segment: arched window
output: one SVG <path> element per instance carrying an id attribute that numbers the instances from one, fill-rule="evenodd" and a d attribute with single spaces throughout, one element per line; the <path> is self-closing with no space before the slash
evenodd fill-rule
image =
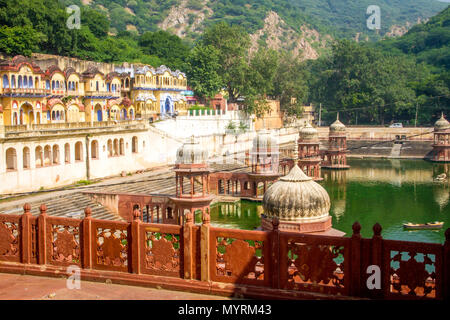
<path id="1" fill-rule="evenodd" d="M 119 143 L 117 139 L 114 139 L 114 156 L 118 156 L 119 154 Z"/>
<path id="2" fill-rule="evenodd" d="M 124 140 L 122 139 L 120 139 L 120 144 L 119 149 L 120 155 L 124 155 L 125 154 L 124 151 Z"/>
<path id="3" fill-rule="evenodd" d="M 50 81 L 48 80 L 46 80 L 46 89 L 49 90 L 50 90 Z"/>
<path id="4" fill-rule="evenodd" d="M 15 79 L 15 75 L 12 75 L 11 78 L 11 88 L 15 88 L 16 86 Z"/>
<path id="5" fill-rule="evenodd" d="M 51 147 L 48 145 L 44 147 L 44 166 L 48 166 L 52 164 L 52 162 Z"/>
<path id="6" fill-rule="evenodd" d="M 36 168 L 42 167 L 43 165 L 43 154 L 42 147 L 38 146 L 35 150 L 35 162 Z"/>
<path id="7" fill-rule="evenodd" d="M 59 164 L 60 162 L 59 147 L 58 145 L 54 145 L 52 150 L 53 154 L 53 164 Z"/>
<path id="8" fill-rule="evenodd" d="M 52 89 L 53 91 L 56 87 L 55 86 L 55 82 L 56 81 L 52 80 Z"/>
<path id="9" fill-rule="evenodd" d="M 137 153 L 138 151 L 138 141 L 137 137 L 133 137 L 132 140 L 132 153 Z"/>
<path id="10" fill-rule="evenodd" d="M 33 80 L 32 76 L 29 76 L 28 86 L 29 88 L 33 88 Z"/>
<path id="11" fill-rule="evenodd" d="M 23 88 L 22 77 L 20 74 L 18 77 L 18 88 Z"/>
<path id="12" fill-rule="evenodd" d="M 3 75 L 3 88 L 9 88 L 9 80 L 7 75 Z"/>
<path id="13" fill-rule="evenodd" d="M 7 171 L 13 171 L 17 170 L 17 158 L 16 151 L 14 148 L 10 148 L 6 150 L 6 167 Z"/>
<path id="14" fill-rule="evenodd" d="M 110 138 L 107 143 L 108 153 L 108 157 L 112 157 L 113 153 L 112 148 L 112 141 Z"/>
<path id="15" fill-rule="evenodd" d="M 69 143 L 66 143 L 64 148 L 65 156 L 65 163 L 70 163 L 70 147 Z"/>
<path id="16" fill-rule="evenodd" d="M 30 167 L 30 149 L 27 147 L 26 146 L 23 150 L 23 169 L 29 169 Z"/>
<path id="17" fill-rule="evenodd" d="M 77 142 L 75 145 L 75 161 L 82 161 L 83 153 L 82 146 L 82 142 Z"/>
<path id="18" fill-rule="evenodd" d="M 24 76 L 23 79 L 23 86 L 24 88 L 28 88 L 28 83 L 27 76 Z"/>
<path id="19" fill-rule="evenodd" d="M 97 140 L 93 140 L 91 143 L 91 158 L 94 159 L 99 159 L 98 143 Z"/>

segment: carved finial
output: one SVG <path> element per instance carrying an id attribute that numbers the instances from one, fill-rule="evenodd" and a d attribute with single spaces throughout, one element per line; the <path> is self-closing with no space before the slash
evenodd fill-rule
<path id="1" fill-rule="evenodd" d="M 140 219 L 141 214 L 139 209 L 137 208 L 136 207 L 133 211 L 133 218 L 135 221 Z"/>
<path id="2" fill-rule="evenodd" d="M 378 223 L 376 223 L 373 227 L 374 236 L 380 236 L 381 234 L 382 228 L 380 224 Z"/>
<path id="3" fill-rule="evenodd" d="M 359 235 L 361 230 L 361 226 L 359 222 L 357 220 L 352 226 L 353 234 L 355 235 Z"/>
<path id="4" fill-rule="evenodd" d="M 45 204 L 41 204 L 40 208 L 39 208 L 41 216 L 42 215 L 46 215 L 47 207 Z"/>
<path id="5" fill-rule="evenodd" d="M 445 235 L 446 241 L 450 242 L 450 228 L 449 228 L 445 231 Z"/>
<path id="6" fill-rule="evenodd" d="M 279 228 L 279 221 L 278 217 L 273 217 L 272 221 L 273 231 L 277 231 Z"/>
<path id="7" fill-rule="evenodd" d="M 193 214 L 190 212 L 189 211 L 186 215 L 186 224 L 192 224 L 193 222 Z"/>
<path id="8" fill-rule="evenodd" d="M 299 157 L 298 146 L 294 147 L 293 153 L 293 157 L 294 165 L 295 167 L 295 165 L 299 159 Z"/>
<path id="9" fill-rule="evenodd" d="M 25 214 L 30 214 L 31 209 L 31 205 L 29 203 L 25 203 L 23 207 L 24 213 Z"/>
<path id="10" fill-rule="evenodd" d="M 202 223 L 205 225 L 209 225 L 210 223 L 210 214 L 205 211 L 204 213 L 203 211 L 202 219 Z"/>
<path id="11" fill-rule="evenodd" d="M 90 218 L 92 214 L 92 211 L 90 207 L 86 207 L 84 211 L 85 215 L 85 218 Z"/>
<path id="12" fill-rule="evenodd" d="M 339 120 L 339 112 L 337 112 L 337 120 Z"/>

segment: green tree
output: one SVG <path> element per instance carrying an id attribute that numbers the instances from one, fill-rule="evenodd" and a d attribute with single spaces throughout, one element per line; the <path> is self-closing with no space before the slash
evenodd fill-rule
<path id="1" fill-rule="evenodd" d="M 215 48 L 211 46 L 204 46 L 199 43 L 191 52 L 187 60 L 187 64 L 186 71 L 189 84 L 197 95 L 202 98 L 208 98 L 212 97 L 222 88 L 223 84 L 221 76 L 219 74 L 220 66 L 219 55 L 219 51 Z"/>
<path id="2" fill-rule="evenodd" d="M 32 28 L 28 26 L 22 27 L 17 26 L 11 28 L 3 25 L 0 29 L 0 51 L 5 53 L 9 55 L 18 55 L 31 56 L 32 52 L 36 51 L 38 49 L 38 45 L 41 40 L 40 34 L 37 34 Z"/>
<path id="3" fill-rule="evenodd" d="M 245 84 L 248 67 L 248 49 L 250 45 L 250 38 L 244 29 L 238 26 L 231 26 L 224 22 L 220 22 L 210 27 L 205 31 L 201 40 L 202 46 L 211 46 L 217 49 L 219 53 L 219 59 L 221 66 L 221 70 L 220 75 L 228 91 L 229 97 L 232 102 L 236 101 L 242 94 L 245 89 Z"/>

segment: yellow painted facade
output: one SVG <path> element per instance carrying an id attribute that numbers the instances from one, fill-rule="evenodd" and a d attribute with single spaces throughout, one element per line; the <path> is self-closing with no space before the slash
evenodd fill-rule
<path id="1" fill-rule="evenodd" d="M 45 71 L 40 69 L 33 61 L 22 56 L 17 56 L 11 59 L 0 61 L 0 125 L 10 126 L 19 125 L 31 125 L 53 123 L 94 122 L 111 120 L 154 119 L 167 115 L 185 112 L 187 104 L 182 92 L 187 89 L 187 82 L 185 74 L 179 71 L 172 71 L 163 65 L 157 68 L 145 66 L 119 73 L 112 72 L 105 75 L 93 66 L 80 74 L 70 67 L 62 70 L 57 66 L 51 66 Z"/>

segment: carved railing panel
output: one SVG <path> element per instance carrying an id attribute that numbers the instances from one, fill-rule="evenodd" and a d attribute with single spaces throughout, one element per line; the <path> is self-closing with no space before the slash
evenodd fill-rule
<path id="1" fill-rule="evenodd" d="M 349 239 L 345 238 L 305 235 L 297 235 L 283 232 L 280 236 L 280 285 L 282 289 L 307 291 L 318 292 L 329 294 L 348 294 L 350 277 L 349 270 Z"/>
<path id="2" fill-rule="evenodd" d="M 5 215 L 0 217 L 0 260 L 7 261 L 16 262 L 20 262 L 20 216 L 13 216 Z"/>
<path id="3" fill-rule="evenodd" d="M 141 272 L 147 274 L 167 276 L 180 277 L 182 276 L 183 266 L 183 259 L 182 230 L 181 226 L 154 224 L 141 224 Z"/>
<path id="4" fill-rule="evenodd" d="M 234 283 L 266 286 L 270 286 L 270 245 L 268 232 L 235 230 L 218 228 L 211 228 L 210 241 L 210 272 L 212 281 Z"/>
<path id="5" fill-rule="evenodd" d="M 400 299 L 404 298 L 409 299 L 434 299 L 442 297 L 442 246 L 438 244 L 433 244 L 387 240 L 383 240 L 384 281 L 383 285 L 386 298 Z"/>
<path id="6" fill-rule="evenodd" d="M 92 254 L 92 264 L 94 269 L 118 271 L 129 272 L 129 247 L 130 243 L 128 235 L 128 223 L 114 222 L 110 222 L 98 220 L 93 220 L 92 225 L 92 237 L 93 241 Z"/>
<path id="7" fill-rule="evenodd" d="M 30 262 L 35 264 L 38 263 L 38 218 L 36 217 L 30 217 L 31 237 L 31 253 Z"/>
<path id="8" fill-rule="evenodd" d="M 81 265 L 80 230 L 81 220 L 68 218 L 50 217 L 46 219 L 47 250 L 47 261 L 49 264 L 65 266 L 72 265 Z"/>

